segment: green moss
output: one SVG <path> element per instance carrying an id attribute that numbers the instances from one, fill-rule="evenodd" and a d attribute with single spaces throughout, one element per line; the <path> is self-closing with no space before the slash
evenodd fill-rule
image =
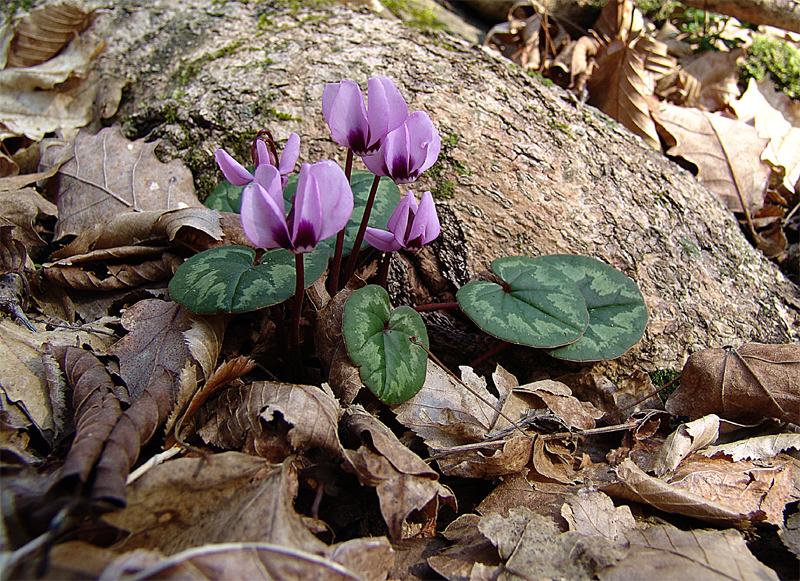
<path id="1" fill-rule="evenodd" d="M 682 5 L 676 0 L 636 0 L 637 7 L 648 19 L 658 24 L 662 24 L 670 17 L 675 9 Z"/>
<path id="2" fill-rule="evenodd" d="M 433 197 L 438 200 L 442 200 L 451 199 L 455 197 L 455 183 L 450 180 L 444 180 L 437 183 L 437 184 L 432 192 Z"/>
<path id="3" fill-rule="evenodd" d="M 459 175 L 472 175 L 472 171 L 470 169 L 466 164 L 462 162 L 457 160 L 453 160 L 453 166 L 456 171 Z"/>
<path id="4" fill-rule="evenodd" d="M 649 373 L 649 375 L 653 384 L 656 388 L 660 388 L 675 380 L 681 373 L 677 371 L 668 369 L 662 369 Z M 680 381 L 679 379 L 669 387 L 658 393 L 659 397 L 665 403 L 668 398 L 680 385 Z"/>
<path id="5" fill-rule="evenodd" d="M 4 24 L 9 21 L 14 16 L 17 11 L 23 12 L 27 12 L 34 8 L 37 0 L 11 0 L 0 6 L 0 11 L 3 15 L 3 19 L 2 23 Z"/>
<path id="6" fill-rule="evenodd" d="M 785 41 L 773 37 L 762 35 L 754 35 L 752 46 L 748 50 L 748 55 L 741 67 L 740 84 L 745 88 L 750 77 L 760 82 L 768 73 L 778 88 L 794 99 L 800 98 L 800 52 Z"/>
<path id="7" fill-rule="evenodd" d="M 538 79 L 543 84 L 547 87 L 552 88 L 557 85 L 551 80 L 545 77 L 537 71 L 527 71 L 529 75 L 533 77 Z"/>
<path id="8" fill-rule="evenodd" d="M 242 46 L 243 41 L 237 41 L 182 65 L 174 74 L 174 79 L 177 85 L 185 85 L 191 82 L 199 73 L 205 64 L 217 59 L 234 54 L 238 48 Z"/>
<path id="9" fill-rule="evenodd" d="M 260 102 L 256 104 L 255 111 L 258 115 L 265 117 L 269 119 L 285 121 L 293 121 L 291 120 L 299 121 L 299 119 L 286 112 L 280 111 L 273 107 Z"/>
<path id="10" fill-rule="evenodd" d="M 402 20 L 407 24 L 414 27 L 428 30 L 445 28 L 444 24 L 438 21 L 433 11 L 429 8 L 418 4 L 412 0 L 381 0 L 381 3 L 394 15 Z"/>

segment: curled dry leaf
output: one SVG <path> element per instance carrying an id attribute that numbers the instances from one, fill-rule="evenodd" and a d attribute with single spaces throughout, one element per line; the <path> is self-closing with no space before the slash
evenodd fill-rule
<path id="1" fill-rule="evenodd" d="M 107 523 L 130 532 L 130 536 L 115 548 L 121 552 L 139 548 L 159 550 L 168 555 L 205 544 L 241 541 L 258 541 L 272 543 L 321 555 L 328 547 L 307 530 L 293 506 L 297 485 L 296 472 L 289 461 L 278 465 L 265 463 L 263 459 L 236 452 L 225 452 L 207 458 L 178 458 L 154 467 L 129 486 L 128 505 L 124 510 L 103 516 Z"/>
<path id="2" fill-rule="evenodd" d="M 42 220 L 52 220 L 58 215 L 56 206 L 44 198 L 31 187 L 18 190 L 0 193 L 0 226 L 12 225 L 16 227 L 14 231 L 14 237 L 28 246 L 42 246 L 46 244 L 40 235 L 42 228 L 38 223 Z"/>
<path id="3" fill-rule="evenodd" d="M 119 249 L 114 253 L 105 253 L 107 259 L 109 254 L 120 254 L 112 258 L 130 260 L 140 253 L 149 254 L 163 252 L 163 256 L 155 260 L 140 261 L 135 264 L 105 264 L 108 274 L 102 279 L 88 269 L 96 269 L 103 262 L 94 261 L 86 267 L 53 265 L 43 268 L 42 272 L 46 280 L 64 288 L 95 291 L 113 291 L 147 285 L 153 285 L 171 277 L 182 261 L 177 255 L 165 252 L 166 248 L 129 247 Z"/>
<path id="4" fill-rule="evenodd" d="M 778 580 L 777 574 L 753 556 L 740 533 L 733 530 L 718 531 L 704 530 L 683 531 L 670 525 L 659 525 L 643 530 L 632 530 L 626 535 L 630 548 L 625 557 L 613 566 L 601 572 L 599 578 L 603 581 L 625 581 L 637 579 L 673 578 L 678 579 L 719 579 L 747 581 L 751 579 Z"/>
<path id="5" fill-rule="evenodd" d="M 667 410 L 674 415 L 685 415 L 693 419 L 712 413 L 731 421 L 745 423 L 758 421 L 765 417 L 771 417 L 794 423 L 800 423 L 800 345 L 770 345 L 755 343 L 748 343 L 737 349 L 706 349 L 691 355 L 685 364 L 680 387 L 672 394 L 667 402 Z"/>
<path id="6" fill-rule="evenodd" d="M 123 137 L 118 126 L 103 129 L 94 136 L 82 130 L 71 143 L 50 146 L 43 152 L 40 167 L 47 168 L 69 152 L 73 157 L 58 169 L 59 183 L 57 201 L 60 216 L 55 232 L 56 240 L 68 235 L 79 235 L 84 229 L 110 220 L 120 213 L 202 206 L 195 196 L 192 174 L 180 160 L 173 160 L 165 165 L 153 153 L 158 142 L 147 143 L 142 139 L 131 142 Z"/>
<path id="7" fill-rule="evenodd" d="M 260 381 L 228 389 L 217 398 L 211 400 L 194 415 L 186 433 L 197 432 L 206 443 L 225 449 L 243 449 L 273 458 L 277 457 L 281 460 L 291 453 L 312 448 L 320 448 L 336 458 L 342 454 L 337 432 L 342 411 L 332 394 L 314 386 L 287 384 Z"/>
<path id="8" fill-rule="evenodd" d="M 719 417 L 712 413 L 697 420 L 682 425 L 675 431 L 669 435 L 654 458 L 651 469 L 659 478 L 674 471 L 683 459 L 693 452 L 702 448 L 716 441 L 719 435 Z"/>
<path id="9" fill-rule="evenodd" d="M 403 537 L 403 528 L 407 517 L 414 511 L 422 511 L 427 508 L 426 515 L 428 522 L 423 524 L 423 530 L 434 529 L 437 512 L 442 503 L 447 504 L 456 510 L 455 498 L 451 491 L 438 482 L 438 474 L 399 441 L 392 431 L 359 406 L 352 406 L 345 411 L 342 423 L 342 430 L 356 439 L 360 444 L 356 450 L 344 449 L 347 469 L 355 473 L 362 484 L 375 487 L 379 498 L 381 511 L 392 538 L 399 539 Z"/>

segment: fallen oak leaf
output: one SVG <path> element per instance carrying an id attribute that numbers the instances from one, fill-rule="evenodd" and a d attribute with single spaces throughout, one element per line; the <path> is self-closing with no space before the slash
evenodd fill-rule
<path id="1" fill-rule="evenodd" d="M 754 423 L 765 417 L 772 417 L 794 423 L 800 423 L 800 344 L 772 345 L 756 343 L 748 343 L 736 349 L 705 349 L 691 355 L 685 365 L 681 377 L 681 385 L 669 398 L 666 405 L 668 411 L 674 415 L 685 415 L 692 419 L 713 413 L 727 420 L 743 423 Z"/>

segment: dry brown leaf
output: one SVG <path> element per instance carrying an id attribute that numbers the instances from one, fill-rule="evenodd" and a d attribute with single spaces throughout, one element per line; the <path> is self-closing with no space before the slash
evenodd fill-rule
<path id="1" fill-rule="evenodd" d="M 672 103 L 686 107 L 694 107 L 711 112 L 720 111 L 740 95 L 737 80 L 737 62 L 743 57 L 743 49 L 739 48 L 728 52 L 712 50 L 697 54 L 683 63 L 681 67 L 660 80 L 657 86 L 657 93 Z"/>
<path id="2" fill-rule="evenodd" d="M 466 449 L 460 452 L 457 447 L 448 450 L 447 454 L 437 458 L 437 463 L 442 473 L 449 476 L 490 479 L 519 472 L 527 465 L 531 457 L 533 441 L 530 437 L 512 433 L 508 438 L 497 442 L 498 446 L 489 446 L 478 449 Z"/>
<path id="3" fill-rule="evenodd" d="M 565 484 L 572 483 L 576 475 L 573 466 L 573 454 L 575 450 L 574 444 L 569 445 L 559 440 L 546 440 L 541 436 L 537 436 L 534 441 L 531 462 L 533 467 L 538 474 L 554 481 Z"/>
<path id="4" fill-rule="evenodd" d="M 526 507 L 536 513 L 546 517 L 557 523 L 562 523 L 561 507 L 567 496 L 574 487 L 560 484 L 539 482 L 533 483 L 527 478 L 528 469 L 524 469 L 518 473 L 507 476 L 500 483 L 474 510 L 483 516 L 494 513 L 507 517 L 511 508 L 516 507 Z"/>
<path id="5" fill-rule="evenodd" d="M 456 509 L 455 498 L 451 491 L 438 482 L 438 474 L 399 441 L 392 431 L 359 406 L 352 406 L 345 411 L 342 423 L 342 430 L 356 439 L 361 444 L 356 450 L 344 449 L 347 469 L 355 473 L 362 484 L 375 487 L 379 498 L 381 511 L 392 538 L 403 538 L 404 525 L 408 516 L 414 511 L 425 511 L 428 522 L 423 524 L 422 530 L 434 530 L 437 512 L 442 504 L 447 504 Z"/>
<path id="6" fill-rule="evenodd" d="M 211 543 L 260 541 L 277 544 L 322 555 L 328 547 L 308 530 L 293 507 L 297 486 L 296 473 L 290 462 L 276 465 L 267 463 L 262 459 L 237 452 L 225 452 L 207 458 L 186 458 L 174 459 L 153 468 L 128 487 L 128 505 L 124 510 L 103 517 L 111 525 L 131 532 L 130 536 L 114 549 L 124 551 L 142 548 L 158 550 L 167 555 Z"/>
<path id="7" fill-rule="evenodd" d="M 591 403 L 580 401 L 572 395 L 572 391 L 563 383 L 551 380 L 543 380 L 515 388 L 511 394 L 524 399 L 529 403 L 528 409 L 547 409 L 561 420 L 567 428 L 575 428 L 581 430 L 591 429 L 595 427 L 595 421 L 603 416 L 603 412 L 594 407 Z M 505 420 L 499 418 L 498 424 Z M 507 423 L 500 427 L 508 427 Z M 542 402 L 537 404 L 536 399 Z"/>
<path id="8" fill-rule="evenodd" d="M 642 579 L 667 579 L 738 580 L 745 581 L 753 579 L 778 580 L 777 574 L 753 556 L 739 532 L 731 530 L 719 531 L 702 530 L 684 531 L 668 525 L 657 525 L 643 531 L 633 530 L 626 535 L 631 548 L 622 560 L 599 574 L 601 581 L 630 581 Z"/>
<path id="9" fill-rule="evenodd" d="M 782 541 L 786 546 L 796 557 L 800 557 L 800 513 L 796 512 L 789 517 L 788 516 L 785 526 L 778 532 Z"/>
<path id="10" fill-rule="evenodd" d="M 636 523 L 628 506 L 615 507 L 611 499 L 604 493 L 594 490 L 581 490 L 575 495 L 568 497 L 561 508 L 561 514 L 569 524 L 571 531 L 590 537 L 599 536 L 614 543 L 619 538 L 624 537 L 627 532 L 636 528 Z"/>
<path id="11" fill-rule="evenodd" d="M 152 286 L 171 277 L 182 261 L 177 255 L 165 252 L 166 248 L 129 247 L 117 249 L 113 252 L 104 252 L 106 258 L 118 259 L 127 259 L 140 258 L 138 264 L 106 264 L 107 275 L 101 278 L 88 269 L 97 269 L 103 262 L 90 264 L 86 267 L 53 265 L 43 268 L 42 273 L 47 281 L 65 288 L 95 291 L 112 291 L 143 286 Z M 163 253 L 162 258 L 141 261 L 140 254 L 151 255 L 155 253 Z"/>
<path id="12" fill-rule="evenodd" d="M 225 449 L 244 449 L 269 458 L 281 461 L 291 453 L 320 447 L 334 457 L 340 457 L 342 453 L 337 433 L 338 424 L 342 411 L 330 392 L 314 386 L 287 384 L 260 381 L 224 391 L 218 398 L 211 400 L 194 415 L 185 433 L 198 433 L 204 442 Z"/>
<path id="13" fill-rule="evenodd" d="M 426 581 L 435 577 L 436 573 L 427 562 L 428 556 L 437 554 L 451 544 L 440 536 L 431 538 L 414 538 L 394 541 L 391 546 L 394 551 L 394 564 L 389 573 L 389 579 L 402 579 L 410 581 Z"/>
<path id="14" fill-rule="evenodd" d="M 719 417 L 713 414 L 709 414 L 692 422 L 681 425 L 671 434 L 667 438 L 654 458 L 650 469 L 659 477 L 674 471 L 683 459 L 693 452 L 702 448 L 716 441 L 719 435 Z"/>
<path id="15" fill-rule="evenodd" d="M 601 490 L 612 496 L 646 504 L 667 512 L 688 516 L 719 525 L 747 529 L 764 519 L 764 513 L 759 510 L 752 512 L 734 507 L 712 501 L 692 492 L 674 487 L 666 481 L 648 476 L 627 457 L 615 470 L 618 478 L 616 483 L 604 485 Z"/>
<path id="16" fill-rule="evenodd" d="M 428 564 L 438 573 L 447 579 L 452 580 L 464 581 L 496 579 L 502 568 L 497 549 L 492 543 L 478 528 L 484 518 L 474 514 L 467 514 L 461 516 L 447 526 L 441 534 L 453 544 L 436 555 L 428 558 Z"/>
<path id="17" fill-rule="evenodd" d="M 386 537 L 365 537 L 343 542 L 332 546 L 326 551 L 325 556 L 335 562 L 345 567 L 359 578 L 365 581 L 382 581 L 386 580 L 395 560 L 393 548 Z"/>
<path id="18" fill-rule="evenodd" d="M 670 155 L 680 156 L 698 166 L 698 179 L 720 198 L 733 212 L 749 211 L 752 215 L 763 205 L 770 174 L 769 166 L 761 162 L 761 156 L 769 141 L 759 137 L 756 130 L 748 124 L 712 113 L 661 103 L 656 116 L 658 124 L 676 144 L 666 152 Z"/>
<path id="19" fill-rule="evenodd" d="M 791 192 L 800 177 L 800 128 L 794 126 L 777 110 L 770 104 L 761 92 L 758 84 L 751 78 L 747 89 L 740 99 L 730 104 L 740 119 L 754 124 L 759 136 L 770 139 L 769 145 L 762 155 L 762 160 L 766 161 L 781 172 L 783 186 Z"/>
<path id="20" fill-rule="evenodd" d="M 78 4 L 71 2 L 59 2 L 39 7 L 12 23 L 14 33 L 5 64 L 8 67 L 31 67 L 45 62 L 57 53 L 92 23 L 94 12 L 85 13 Z"/>
<path id="21" fill-rule="evenodd" d="M 58 169 L 59 183 L 57 201 L 59 216 L 55 232 L 55 240 L 70 235 L 78 235 L 86 228 L 109 221 L 120 213 L 202 206 L 195 196 L 192 174 L 179 159 L 165 164 L 158 160 L 154 153 L 157 142 L 147 143 L 142 139 L 132 142 L 122 136 L 118 126 L 102 129 L 96 136 L 81 131 L 71 144 L 49 146 L 42 154 L 41 167 L 46 169 L 67 152 L 72 152 L 73 158 Z"/>
<path id="22" fill-rule="evenodd" d="M 56 206 L 44 198 L 31 187 L 9 192 L 0 192 L 0 225 L 13 225 L 17 227 L 13 236 L 29 246 L 41 246 L 47 243 L 40 237 L 41 227 L 37 225 L 39 221 L 53 219 L 58 215 Z"/>
<path id="23" fill-rule="evenodd" d="M 777 434 L 754 437 L 743 440 L 717 445 L 709 446 L 700 452 L 705 456 L 711 457 L 717 454 L 724 454 L 730 457 L 735 462 L 745 459 L 760 460 L 773 458 L 781 452 L 791 449 L 800 450 L 800 434 L 794 433 Z"/>
<path id="24" fill-rule="evenodd" d="M 684 368 L 680 387 L 672 394 L 667 402 L 667 408 L 673 415 L 684 415 L 694 419 L 713 412 L 726 420 L 743 423 L 754 423 L 765 417 L 772 417 L 795 423 L 800 423 L 800 344 L 770 345 L 755 343 L 748 343 L 737 349 L 705 349 L 690 356 Z"/>
<path id="25" fill-rule="evenodd" d="M 644 21 L 641 13 L 632 0 L 610 0 L 604 7 L 597 21 L 594 26 L 594 30 L 602 40 L 609 44 L 614 38 L 627 42 L 636 38 L 642 33 Z"/>

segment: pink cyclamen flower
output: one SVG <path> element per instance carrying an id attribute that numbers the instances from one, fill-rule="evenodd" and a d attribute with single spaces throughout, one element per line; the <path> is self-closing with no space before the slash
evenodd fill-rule
<path id="1" fill-rule="evenodd" d="M 281 178 L 277 168 L 266 163 L 256 167 L 254 180 L 244 188 L 242 195 L 241 216 L 244 232 L 255 245 L 265 249 L 284 248 L 296 254 L 310 252 L 319 242 L 332 236 L 344 228 L 353 212 L 353 193 L 342 169 L 333 161 L 328 160 L 311 164 L 303 164 L 300 169 L 296 194 L 293 198 L 291 210 L 286 215 Z"/>
<path id="2" fill-rule="evenodd" d="M 322 101 L 323 116 L 330 129 L 333 140 L 340 145 L 350 148 L 356 155 L 363 156 L 376 152 L 387 133 L 400 126 L 408 116 L 408 107 L 397 86 L 387 76 L 368 79 L 368 107 L 365 106 L 361 90 L 355 82 L 347 80 L 327 84 L 323 92 Z"/>
<path id="3" fill-rule="evenodd" d="M 419 206 L 413 194 L 410 190 L 399 204 L 391 216 L 387 225 L 388 231 L 367 227 L 364 239 L 371 245 L 379 250 L 386 252 L 392 252 L 402 248 L 408 250 L 419 250 L 424 245 L 438 237 L 441 230 L 433 198 L 430 191 L 424 191 Z"/>
<path id="4" fill-rule="evenodd" d="M 389 176 L 396 184 L 404 184 L 413 182 L 426 170 L 436 162 L 441 148 L 441 139 L 433 123 L 427 113 L 420 111 L 416 111 L 409 116 L 403 124 L 389 133 L 385 138 L 378 151 L 374 154 L 363 158 L 364 163 L 372 173 L 378 176 Z"/>
<path id="5" fill-rule="evenodd" d="M 274 151 L 274 144 L 270 134 L 266 132 L 269 137 L 269 144 L 261 137 L 261 133 L 256 137 L 253 147 L 253 162 L 257 169 L 260 165 L 271 165 L 277 167 L 282 178 L 283 188 L 288 182 L 288 175 L 293 171 L 299 155 L 300 137 L 295 133 L 291 133 L 287 141 L 279 161 Z M 217 149 L 214 154 L 215 159 L 223 174 L 230 183 L 237 186 L 242 186 L 250 183 L 254 180 L 254 175 L 222 149 Z"/>

